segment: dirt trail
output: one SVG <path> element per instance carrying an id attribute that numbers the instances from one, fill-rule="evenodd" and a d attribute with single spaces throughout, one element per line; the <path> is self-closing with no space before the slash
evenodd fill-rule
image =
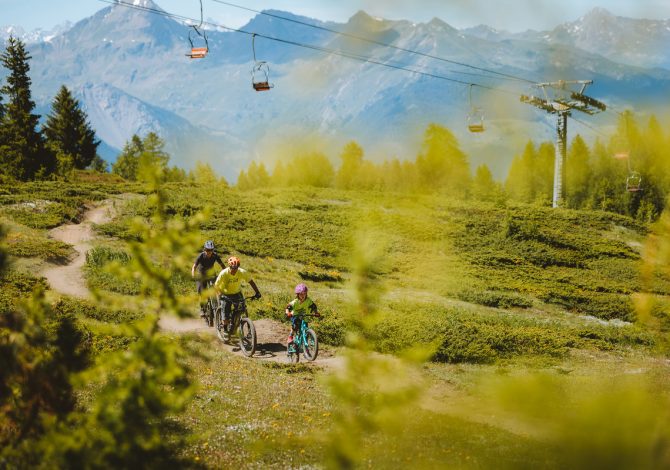
<path id="1" fill-rule="evenodd" d="M 90 298 L 91 296 L 86 284 L 82 271 L 86 258 L 86 253 L 92 246 L 88 243 L 94 238 L 93 225 L 104 223 L 112 219 L 114 208 L 114 200 L 105 200 L 96 207 L 86 212 L 83 221 L 78 224 L 61 225 L 49 231 L 50 237 L 72 245 L 76 252 L 75 256 L 67 265 L 48 265 L 41 273 L 47 280 L 52 289 L 61 293 L 80 298 Z"/>
<path id="2" fill-rule="evenodd" d="M 273 362 L 287 362 L 286 347 L 286 341 L 289 329 L 288 324 L 269 319 L 259 319 L 253 321 L 257 334 L 257 348 L 252 358 Z M 216 335 L 214 328 L 207 327 L 202 319 L 180 319 L 170 316 L 163 316 L 160 321 L 161 330 L 177 333 L 192 333 Z M 343 363 L 342 358 L 336 356 L 331 349 L 320 346 L 319 356 L 312 364 L 326 368 L 336 368 L 341 367 Z M 234 340 L 231 344 L 219 343 L 220 347 L 229 353 L 243 355 L 238 345 Z M 303 358 L 301 362 L 306 362 Z"/>
<path id="3" fill-rule="evenodd" d="M 72 245 L 77 255 L 66 265 L 48 265 L 40 272 L 47 280 L 52 289 L 60 293 L 80 298 L 91 298 L 82 270 L 85 263 L 86 252 L 93 247 L 90 242 L 94 239 L 93 225 L 109 222 L 115 214 L 114 204 L 115 200 L 108 199 L 86 212 L 81 223 L 61 225 L 49 231 L 49 236 Z M 253 357 L 264 360 L 278 362 L 287 362 L 286 349 L 286 339 L 288 332 L 288 324 L 268 319 L 254 320 L 257 333 L 257 350 Z M 164 315 L 159 322 L 162 330 L 179 334 L 190 333 L 215 335 L 214 329 L 206 326 L 203 320 L 199 318 L 179 319 L 173 316 Z M 332 350 L 321 348 L 315 364 L 326 367 L 337 367 L 342 363 L 341 358 L 336 358 Z M 233 345 L 220 343 L 221 347 L 234 354 L 242 354 L 237 344 Z"/>

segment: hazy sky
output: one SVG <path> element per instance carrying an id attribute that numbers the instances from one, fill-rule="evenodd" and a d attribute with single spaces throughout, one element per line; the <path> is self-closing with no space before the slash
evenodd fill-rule
<path id="1" fill-rule="evenodd" d="M 595 7 L 603 7 L 617 15 L 635 18 L 670 19 L 670 0 L 437 0 L 228 0 L 229 2 L 244 5 L 255 10 L 272 9 L 284 10 L 322 20 L 344 22 L 359 10 L 363 10 L 374 16 L 390 19 L 404 19 L 425 22 L 437 17 L 457 28 L 486 24 L 495 28 L 515 31 L 551 29 L 559 23 L 575 20 Z M 67 21 L 76 22 L 109 5 L 99 0 L 0 0 L 0 25 L 17 25 L 29 30 L 41 27 L 47 29 Z M 203 0 L 204 16 L 214 22 L 237 28 L 245 23 L 254 14 L 209 0 Z M 168 12 L 195 18 L 199 16 L 200 6 L 199 0 L 154 0 L 157 4 Z"/>

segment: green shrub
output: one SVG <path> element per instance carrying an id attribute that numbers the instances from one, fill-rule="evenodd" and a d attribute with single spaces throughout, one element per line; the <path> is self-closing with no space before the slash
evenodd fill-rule
<path id="1" fill-rule="evenodd" d="M 26 297 L 32 293 L 37 288 L 45 291 L 48 287 L 46 279 L 42 277 L 35 277 L 28 274 L 18 272 L 10 269 L 0 276 L 0 305 L 8 309 L 12 308 L 16 308 L 21 299 Z"/>
<path id="2" fill-rule="evenodd" d="M 36 257 L 50 262 L 61 263 L 69 259 L 75 252 L 71 245 L 60 241 L 35 235 L 30 233 L 22 232 L 10 232 L 6 238 L 8 253 L 17 257 Z"/>
<path id="3" fill-rule="evenodd" d="M 561 291 L 551 290 L 538 296 L 540 299 L 548 303 L 559 305 L 572 312 L 588 315 L 603 319 L 619 319 L 625 321 L 634 321 L 636 317 L 633 303 L 629 295 L 617 295 L 604 293 L 585 291 L 578 291 L 567 288 Z"/>
<path id="4" fill-rule="evenodd" d="M 335 270 L 325 271 L 327 270 L 320 270 L 317 268 L 313 267 L 311 268 L 307 268 L 298 272 L 298 274 L 303 280 L 307 280 L 317 282 L 342 282 L 343 280 L 341 273 Z"/>
<path id="5" fill-rule="evenodd" d="M 533 306 L 532 300 L 518 294 L 496 291 L 483 291 L 466 289 L 458 293 L 458 298 L 464 301 L 490 307 L 509 309 L 507 308 L 529 308 Z"/>
<path id="6" fill-rule="evenodd" d="M 103 322 L 118 324 L 133 321 L 142 318 L 142 314 L 138 312 L 134 312 L 127 310 L 116 310 L 108 309 L 94 303 L 84 300 L 67 297 L 61 297 L 53 307 L 55 311 L 70 314 L 80 318 L 88 318 Z"/>
<path id="7" fill-rule="evenodd" d="M 104 246 L 99 246 L 89 250 L 86 254 L 86 270 L 85 270 L 88 286 L 93 289 L 108 291 L 126 295 L 135 295 L 139 294 L 139 290 L 135 282 L 128 279 L 123 279 L 112 273 L 107 270 L 106 265 L 111 262 L 117 262 L 125 266 L 130 260 L 130 255 L 124 251 Z"/>
<path id="8" fill-rule="evenodd" d="M 116 261 L 126 265 L 130 260 L 130 255 L 124 251 L 120 250 L 116 250 L 112 248 L 104 246 L 99 246 L 89 250 L 86 254 L 86 265 L 89 267 L 96 267 L 98 268 L 103 267 L 110 262 Z"/>
<path id="9" fill-rule="evenodd" d="M 576 338 L 571 335 L 565 335 L 552 325 L 544 325 L 537 321 L 521 319 L 505 316 L 494 316 L 465 312 L 453 309 L 447 310 L 438 310 L 419 308 L 409 313 L 387 313 L 376 328 L 375 343 L 380 352 L 395 353 L 412 346 L 438 341 L 439 346 L 433 359 L 439 362 L 457 362 L 490 363 L 498 359 L 524 355 L 563 356 L 572 347 L 576 345 Z"/>

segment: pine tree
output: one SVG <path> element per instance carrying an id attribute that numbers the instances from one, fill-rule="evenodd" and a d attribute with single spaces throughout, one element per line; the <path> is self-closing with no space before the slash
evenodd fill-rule
<path id="1" fill-rule="evenodd" d="M 0 88 L 0 92 L 8 98 L 0 124 L 0 164 L 3 172 L 19 179 L 25 180 L 42 177 L 54 172 L 56 168 L 56 159 L 54 154 L 46 148 L 42 135 L 36 130 L 40 116 L 32 113 L 35 107 L 30 90 L 31 81 L 28 75 L 30 69 L 28 61 L 31 57 L 20 40 L 10 37 L 5 51 L 0 55 L 0 60 L 9 72 L 6 85 Z"/>
<path id="2" fill-rule="evenodd" d="M 71 157 L 75 168 L 84 169 L 93 163 L 100 140 L 95 139 L 95 133 L 87 122 L 86 115 L 81 109 L 79 103 L 72 95 L 68 89 L 63 85 L 54 100 L 52 106 L 52 112 L 48 117 L 43 130 L 48 144 L 55 152 Z"/>

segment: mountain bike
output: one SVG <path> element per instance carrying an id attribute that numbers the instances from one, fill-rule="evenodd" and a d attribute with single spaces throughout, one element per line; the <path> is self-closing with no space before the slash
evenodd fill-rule
<path id="1" fill-rule="evenodd" d="M 299 314 L 294 317 L 300 320 L 300 324 L 292 342 L 288 344 L 287 353 L 289 362 L 294 363 L 299 363 L 300 354 L 302 353 L 305 359 L 309 361 L 313 361 L 317 358 L 318 352 L 318 339 L 314 330 L 310 328 L 304 317 L 317 317 L 317 315 L 307 314 Z"/>
<path id="2" fill-rule="evenodd" d="M 218 306 L 215 311 L 215 317 L 214 322 L 217 334 L 220 340 L 225 343 L 229 343 L 233 334 L 237 331 L 239 338 L 239 344 L 242 351 L 245 356 L 250 357 L 254 354 L 256 347 L 256 331 L 252 320 L 247 317 L 247 310 L 246 301 L 255 297 L 245 297 L 238 301 L 222 295 L 222 299 L 218 302 Z M 227 326 L 224 323 L 224 296 L 226 301 L 231 303 L 230 321 Z"/>
<path id="3" fill-rule="evenodd" d="M 214 319 L 215 313 L 219 305 L 218 299 L 215 293 L 213 288 L 215 279 L 208 279 L 206 282 L 206 287 L 207 291 L 212 293 L 208 297 L 206 302 L 204 308 L 205 315 L 202 317 L 208 327 L 214 326 Z"/>

